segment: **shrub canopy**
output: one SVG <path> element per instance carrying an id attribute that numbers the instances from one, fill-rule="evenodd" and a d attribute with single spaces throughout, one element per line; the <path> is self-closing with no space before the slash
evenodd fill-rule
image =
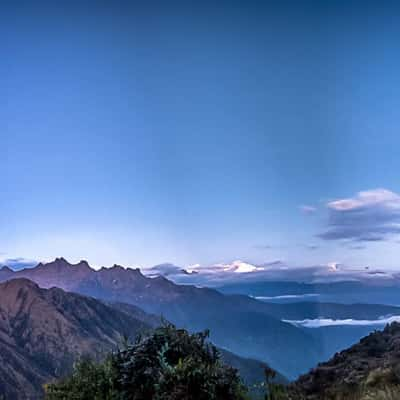
<path id="1" fill-rule="evenodd" d="M 155 330 L 150 336 L 137 338 L 134 344 L 127 345 L 122 349 L 108 356 L 103 363 L 97 364 L 89 360 L 82 360 L 75 366 L 72 374 L 60 382 L 46 385 L 46 400 L 183 400 L 245 400 L 245 389 L 240 380 L 237 370 L 225 365 L 221 362 L 218 350 L 208 340 L 208 332 L 189 334 L 186 330 L 178 329 L 169 324 Z"/>

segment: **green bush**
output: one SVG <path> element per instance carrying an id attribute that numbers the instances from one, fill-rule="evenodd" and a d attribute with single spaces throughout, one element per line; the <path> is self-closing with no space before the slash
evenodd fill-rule
<path id="1" fill-rule="evenodd" d="M 150 336 L 143 338 L 138 337 L 134 344 L 128 345 L 124 348 L 111 355 L 102 364 L 96 364 L 89 360 L 83 360 L 76 365 L 72 374 L 60 382 L 48 385 L 45 388 L 47 400 L 244 400 L 246 396 L 246 389 L 242 384 L 236 370 L 223 364 L 220 359 L 218 349 L 208 342 L 208 332 L 193 334 L 189 334 L 186 330 L 178 329 L 171 325 L 166 325 L 155 330 Z"/>
<path id="2" fill-rule="evenodd" d="M 287 395 L 286 388 L 281 384 L 275 382 L 276 375 L 276 371 L 266 366 L 265 371 L 265 383 L 267 390 L 267 392 L 265 396 L 265 400 L 285 400 L 287 399 Z"/>

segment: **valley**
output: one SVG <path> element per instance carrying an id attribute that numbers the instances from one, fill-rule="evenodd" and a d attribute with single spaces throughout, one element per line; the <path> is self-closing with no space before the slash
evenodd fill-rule
<path id="1" fill-rule="evenodd" d="M 306 372 L 316 364 L 329 358 L 336 352 L 353 344 L 366 334 L 385 325 L 385 320 L 380 324 L 368 325 L 368 321 L 379 321 L 382 317 L 395 318 L 400 315 L 399 307 L 380 304 L 356 304 L 328 303 L 304 301 L 284 304 L 266 302 L 257 300 L 245 294 L 231 294 L 228 289 L 221 290 L 176 284 L 164 277 L 160 276 L 149 278 L 136 269 L 125 268 L 118 266 L 93 270 L 85 260 L 77 264 L 71 264 L 63 258 L 58 258 L 52 262 L 38 265 L 34 268 L 17 271 L 4 267 L 0 270 L 0 280 L 7 280 L 17 278 L 28 278 L 44 288 L 58 287 L 65 290 L 96 298 L 125 311 L 130 307 L 138 307 L 148 313 L 153 315 L 155 319 L 163 317 L 177 325 L 194 332 L 209 329 L 211 333 L 211 340 L 220 347 L 246 358 L 254 358 L 269 364 L 289 379 L 293 379 Z M 345 321 L 335 326 L 335 321 Z M 325 325 L 320 327 L 321 321 L 325 321 Z"/>

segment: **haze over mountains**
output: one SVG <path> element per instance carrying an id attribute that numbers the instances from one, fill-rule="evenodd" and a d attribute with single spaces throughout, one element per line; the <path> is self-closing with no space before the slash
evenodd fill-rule
<path id="1" fill-rule="evenodd" d="M 40 264 L 33 268 L 15 271 L 5 267 L 0 270 L 0 280 L 4 281 L 15 278 L 28 278 L 44 288 L 58 287 L 65 290 L 97 298 L 110 303 L 126 303 L 140 307 L 146 312 L 163 316 L 178 326 L 194 331 L 210 329 L 212 341 L 219 346 L 245 357 L 256 358 L 267 363 L 290 378 L 294 378 L 300 374 L 305 372 L 319 361 L 327 359 L 337 351 L 350 345 L 375 327 L 340 327 L 341 336 L 333 329 L 308 329 L 299 322 L 306 320 L 317 320 L 323 318 L 337 320 L 378 320 L 384 316 L 393 317 L 400 316 L 400 309 L 392 306 L 380 305 L 374 306 L 308 302 L 300 302 L 294 304 L 279 304 L 260 301 L 247 295 L 235 294 L 224 294 L 217 290 L 186 285 L 178 285 L 161 276 L 151 278 L 145 276 L 137 269 L 124 268 L 120 266 L 93 270 L 85 260 L 73 266 L 61 257 L 50 263 Z"/>
<path id="2" fill-rule="evenodd" d="M 345 265 L 335 262 L 320 265 L 300 266 L 294 266 L 279 260 L 258 264 L 240 260 L 236 260 L 229 263 L 221 263 L 210 265 L 203 265 L 197 264 L 183 267 L 168 263 L 160 264 L 142 271 L 146 274 L 167 276 L 176 283 L 197 284 L 216 287 L 224 285 L 247 284 L 266 282 L 299 282 L 311 284 L 316 284 L 349 281 L 353 281 L 376 285 L 383 285 L 400 284 L 400 276 L 398 272 L 365 266 L 356 266 Z"/>
<path id="3" fill-rule="evenodd" d="M 48 289 L 41 288 L 35 283 L 25 278 L 17 278 L 0 284 L 0 393 L 6 400 L 35 400 L 43 398 L 43 385 L 64 376 L 70 372 L 74 362 L 84 356 L 99 361 L 109 352 L 122 345 L 126 338 L 133 340 L 137 334 L 146 334 L 161 324 L 159 317 L 146 313 L 135 306 L 121 303 L 107 304 L 96 299 L 73 293 L 69 293 L 55 287 Z M 239 370 L 244 382 L 249 385 L 253 385 L 263 380 L 263 371 L 265 364 L 257 360 L 242 358 L 221 348 L 222 360 Z M 285 381 L 279 374 L 277 380 Z"/>
<path id="4" fill-rule="evenodd" d="M 43 385 L 63 376 L 69 372 L 74 361 L 83 356 L 89 356 L 100 361 L 109 352 L 121 344 L 122 336 L 132 337 L 138 333 L 149 332 L 160 323 L 160 318 L 145 312 L 133 305 L 121 303 L 106 304 L 93 298 L 63 291 L 59 288 L 44 289 L 26 278 L 16 278 L 0 283 L 0 393 L 8 400 L 36 400 L 43 397 Z M 399 358 L 400 324 L 394 323 L 380 332 L 372 333 L 350 348 L 337 353 L 331 360 L 318 365 L 289 386 L 289 398 L 295 400 L 346 400 L 395 399 L 400 390 Z M 222 349 L 222 357 L 225 362 L 239 369 L 242 377 L 248 385 L 262 380 L 263 363 L 250 359 L 244 359 Z M 369 310 L 364 310 L 360 304 L 352 311 L 364 313 L 369 316 L 384 310 L 384 306 L 376 306 Z M 347 305 L 339 305 L 338 313 L 349 312 Z M 288 305 L 276 305 L 284 310 Z M 284 382 L 281 376 L 277 379 Z M 333 305 L 324 305 L 329 308 Z"/>
<path id="5" fill-rule="evenodd" d="M 298 265 L 292 265 L 280 260 L 262 263 L 256 263 L 240 260 L 235 260 L 231 262 L 206 265 L 197 264 L 182 266 L 171 263 L 162 263 L 149 268 L 144 268 L 137 266 L 132 268 L 140 269 L 143 274 L 150 277 L 161 276 L 167 277 L 175 283 L 184 284 L 200 285 L 210 287 L 216 287 L 236 285 L 240 284 L 240 286 L 259 285 L 269 282 L 273 283 L 278 282 L 298 283 L 316 285 L 340 282 L 358 282 L 372 286 L 383 286 L 400 285 L 400 275 L 398 271 L 371 267 L 366 265 L 362 266 L 354 266 L 333 262 L 325 264 L 304 266 Z M 4 258 L 0 262 L 0 266 L 7 266 L 15 271 L 35 267 L 40 262 L 18 257 L 16 258 Z"/>
<path id="6" fill-rule="evenodd" d="M 0 269 L 0 280 L 6 280 L 17 277 L 25 277 L 38 283 L 41 287 L 48 288 L 56 286 L 68 291 L 72 291 L 111 302 L 122 302 L 139 306 L 148 312 L 163 316 L 177 325 L 194 331 L 210 329 L 212 341 L 219 346 L 246 357 L 258 358 L 262 354 L 261 360 L 268 362 L 287 376 L 296 376 L 300 371 L 306 370 L 318 360 L 318 351 L 305 349 L 314 349 L 312 338 L 301 330 L 291 324 L 282 322 L 268 313 L 267 306 L 246 296 L 227 296 L 211 289 L 177 285 L 163 277 L 147 278 L 140 271 L 116 266 L 95 271 L 84 261 L 72 266 L 65 259 L 60 258 L 49 264 L 40 264 L 35 268 L 14 272 L 6 268 Z M 282 356 L 283 350 L 288 356 L 285 360 Z"/>
<path id="7" fill-rule="evenodd" d="M 387 326 L 383 331 L 375 332 L 365 337 L 361 341 L 350 348 L 337 353 L 332 359 L 315 367 L 310 373 L 300 377 L 291 387 L 292 394 L 291 399 L 296 400 L 390 400 L 399 399 L 400 387 L 400 372 L 399 368 L 400 356 L 400 324 L 396 323 Z"/>
<path id="8" fill-rule="evenodd" d="M 364 280 L 341 280 L 332 282 L 312 283 L 300 281 L 265 281 L 224 284 L 217 289 L 224 293 L 238 293 L 251 296 L 262 301 L 283 303 L 304 301 L 323 302 L 329 302 L 349 304 L 360 303 L 398 305 L 400 304 L 400 300 L 398 295 L 400 287 L 400 282 L 396 277 L 391 279 L 363 281 Z"/>

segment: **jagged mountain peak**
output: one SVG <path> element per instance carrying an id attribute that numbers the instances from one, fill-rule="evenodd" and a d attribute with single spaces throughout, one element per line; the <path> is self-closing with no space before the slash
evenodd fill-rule
<path id="1" fill-rule="evenodd" d="M 110 269 L 111 270 L 125 270 L 126 268 L 118 264 L 114 264 Z"/>
<path id="2" fill-rule="evenodd" d="M 78 268 L 76 267 L 83 268 L 87 268 L 92 269 L 89 264 L 86 260 L 82 260 L 75 264 L 71 263 L 68 261 L 63 257 L 58 257 L 54 259 L 54 260 L 47 263 L 39 263 L 37 267 L 50 268 L 69 268 L 73 267 Z"/>
<path id="3" fill-rule="evenodd" d="M 80 262 L 76 265 L 78 265 L 82 267 L 91 268 L 87 260 L 80 260 Z"/>
<path id="4" fill-rule="evenodd" d="M 89 268 L 78 268 L 64 260 L 58 259 L 41 267 L 10 273 L 0 274 L 0 280 L 22 277 L 34 280 L 43 288 L 58 287 L 69 292 L 75 292 L 110 302 L 119 302 L 132 304 L 141 307 L 144 311 L 163 316 L 178 326 L 184 326 L 194 330 L 210 329 L 216 344 L 246 357 L 259 357 L 261 353 L 267 355 L 262 359 L 289 377 L 311 366 L 318 360 L 318 349 L 312 348 L 312 337 L 296 327 L 270 315 L 268 307 L 262 303 L 245 296 L 226 296 L 215 289 L 176 284 L 164 277 L 151 277 L 143 275 L 139 269 L 125 268 L 118 266 L 96 270 Z M 283 348 L 290 356 L 287 361 L 282 361 L 281 353 Z M 226 331 L 231 333 L 228 337 Z M 274 334 L 279 331 L 281 335 Z"/>
<path id="5" fill-rule="evenodd" d="M 41 263 L 33 268 L 16 271 L 9 269 L 0 269 L 0 280 L 4 280 L 16 278 L 28 278 L 38 283 L 40 287 L 48 288 L 56 286 L 68 291 L 83 291 L 79 288 L 84 288 L 83 293 L 103 297 L 99 290 L 120 290 L 124 288 L 129 291 L 133 286 L 136 290 L 142 290 L 148 285 L 153 285 L 156 283 L 160 291 L 164 287 L 175 285 L 171 282 L 166 280 L 153 282 L 153 280 L 143 275 L 139 268 L 130 268 L 115 264 L 111 267 L 107 268 L 103 267 L 98 270 L 91 267 L 87 261 L 82 260 L 74 265 L 61 256 L 52 261 L 45 263 Z"/>

